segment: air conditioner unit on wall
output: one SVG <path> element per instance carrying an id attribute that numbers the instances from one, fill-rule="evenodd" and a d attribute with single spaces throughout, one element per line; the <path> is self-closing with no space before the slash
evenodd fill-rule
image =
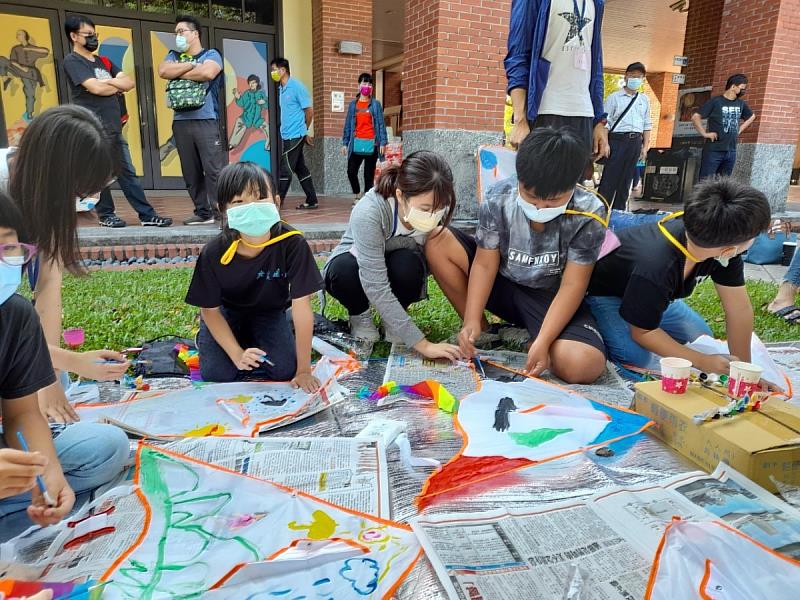
<path id="1" fill-rule="evenodd" d="M 363 47 L 361 43 L 353 41 L 347 41 L 345 40 L 338 43 L 338 51 L 340 54 L 359 55 L 363 54 Z"/>

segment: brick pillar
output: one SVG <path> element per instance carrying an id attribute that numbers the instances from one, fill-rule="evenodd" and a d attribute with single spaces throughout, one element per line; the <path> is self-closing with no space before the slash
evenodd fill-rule
<path id="1" fill-rule="evenodd" d="M 318 193 L 327 195 L 350 194 L 351 190 L 346 175 L 346 160 L 340 153 L 342 133 L 346 112 L 332 112 L 332 91 L 342 91 L 345 96 L 345 110 L 357 92 L 357 78 L 363 72 L 372 72 L 372 26 L 373 20 L 371 0 L 356 2 L 345 0 L 312 0 L 312 20 L 314 87 L 313 97 L 315 118 L 314 123 L 315 146 L 307 151 L 314 180 Z M 338 43 L 343 40 L 360 42 L 364 52 L 359 56 L 338 54 Z"/>
<path id="2" fill-rule="evenodd" d="M 684 87 L 690 88 L 711 85 L 710 77 L 714 70 L 721 22 L 720 17 L 726 0 L 691 0 L 687 17 L 686 31 L 684 41 L 684 55 L 689 57 L 689 64 L 682 71 L 686 76 Z"/>
<path id="3" fill-rule="evenodd" d="M 458 216 L 468 218 L 477 215 L 475 153 L 480 145 L 502 143 L 503 121 L 506 82 L 503 62 L 506 52 L 511 0 L 407 0 L 403 94 L 403 137 L 405 154 L 421 149 L 433 150 L 445 155 L 453 170 L 459 206 Z"/>
<path id="4" fill-rule="evenodd" d="M 797 67 L 797 49 L 800 45 L 800 0 L 693 0 L 690 5 L 684 54 L 689 57 L 686 86 L 713 85 L 713 94 L 721 94 L 728 76 L 744 72 L 750 80 L 745 100 L 757 116 L 756 121 L 740 139 L 734 176 L 755 186 L 766 194 L 774 210 L 782 210 L 785 205 L 795 148 L 800 130 L 800 99 L 796 92 L 800 84 L 800 71 Z M 716 48 L 709 52 L 700 32 L 708 23 L 711 15 L 720 24 Z M 709 53 L 715 57 L 709 62 Z"/>
<path id="5" fill-rule="evenodd" d="M 668 72 L 647 74 L 647 80 L 655 98 L 655 103 L 651 97 L 651 116 L 653 120 L 653 131 L 651 139 L 651 148 L 669 148 L 672 144 L 672 136 L 675 119 L 675 114 L 677 105 L 678 85 L 672 83 L 672 73 Z"/>

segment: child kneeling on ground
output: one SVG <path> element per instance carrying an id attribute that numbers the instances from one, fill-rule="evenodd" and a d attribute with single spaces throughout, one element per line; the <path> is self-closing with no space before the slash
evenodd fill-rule
<path id="1" fill-rule="evenodd" d="M 425 249 L 431 271 L 444 292 L 465 322 L 458 339 L 462 351 L 472 357 L 475 353 L 474 343 L 482 331 L 488 329 L 484 309 L 515 325 L 527 328 L 532 340 L 525 371 L 534 376 L 547 369 L 568 383 L 591 383 L 605 370 L 605 353 L 603 340 L 583 298 L 605 236 L 605 206 L 597 196 L 577 186 L 590 155 L 583 142 L 570 128 L 540 128 L 531 133 L 520 146 L 516 160 L 517 176 L 493 185 L 479 209 L 479 223 L 475 239 L 453 227 L 431 237 Z"/>
<path id="2" fill-rule="evenodd" d="M 0 416 L 3 422 L 0 443 L 0 542 L 20 533 L 33 523 L 44 526 L 56 523 L 68 515 L 76 502 L 76 493 L 87 492 L 107 483 L 122 471 L 130 453 L 129 441 L 123 431 L 113 426 L 94 423 L 78 423 L 67 426 L 55 437 L 40 410 L 37 399 L 37 391 L 55 383 L 56 379 L 47 344 L 35 310 L 30 301 L 15 293 L 20 283 L 23 266 L 35 256 L 35 247 L 17 242 L 22 218 L 12 199 L 0 191 Z M 36 481 L 36 476 L 42 476 L 46 491 L 56 505 L 48 507 Z M 21 432 L 31 451 L 24 451 L 17 432 Z"/>
<path id="3" fill-rule="evenodd" d="M 707 355 L 688 348 L 683 344 L 712 333 L 705 320 L 680 299 L 691 295 L 698 282 L 708 277 L 713 281 L 725 313 L 729 349 L 739 360 L 750 361 L 753 326 L 753 311 L 745 285 L 743 260 L 740 255 L 749 249 L 756 237 L 770 226 L 770 205 L 762 192 L 729 178 L 706 180 L 694 188 L 682 211 L 669 216 L 656 223 L 626 229 L 617 233 L 622 246 L 598 262 L 590 283 L 588 301 L 614 362 L 650 369 L 659 369 L 659 356 L 688 358 L 700 371 L 719 374 L 728 373 L 731 356 Z"/>
<path id="4" fill-rule="evenodd" d="M 197 338 L 202 378 L 207 381 L 228 382 L 249 378 L 291 382 L 309 393 L 319 390 L 319 381 L 311 374 L 311 342 L 314 319 L 310 296 L 322 288 L 322 279 L 309 246 L 301 233 L 280 221 L 278 202 L 272 177 L 261 167 L 251 162 L 240 162 L 226 167 L 221 171 L 218 182 L 218 202 L 226 224 L 222 233 L 205 246 L 198 260 L 186 298 L 188 304 L 200 307 L 202 321 Z M 295 332 L 294 336 L 287 320 L 286 311 L 291 306 Z"/>

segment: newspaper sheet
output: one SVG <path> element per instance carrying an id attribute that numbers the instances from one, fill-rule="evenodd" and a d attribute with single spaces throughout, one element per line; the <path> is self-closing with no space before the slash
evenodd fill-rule
<path id="1" fill-rule="evenodd" d="M 240 438 L 188 438 L 162 445 L 166 449 L 245 474 L 295 488 L 343 507 L 388 519 L 390 518 L 388 476 L 385 451 L 381 442 L 369 439 L 353 438 L 290 438 L 269 437 L 256 439 Z"/>
<path id="2" fill-rule="evenodd" d="M 767 546 L 796 559 L 800 559 L 800 511 L 781 501 L 723 463 L 712 475 L 696 472 L 673 477 L 660 486 L 642 486 L 626 489 L 616 488 L 596 495 L 583 502 L 562 503 L 527 511 L 498 511 L 474 514 L 449 514 L 421 517 L 412 520 L 412 525 L 449 597 L 455 600 L 516 600 L 523 598 L 563 600 L 577 573 L 585 590 L 579 600 L 632 600 L 644 597 L 652 560 L 665 527 L 674 517 L 704 521 L 720 519 Z"/>

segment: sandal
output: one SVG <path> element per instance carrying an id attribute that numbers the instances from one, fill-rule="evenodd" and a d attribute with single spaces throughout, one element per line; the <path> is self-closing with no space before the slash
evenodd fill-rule
<path id="1" fill-rule="evenodd" d="M 774 312 L 769 313 L 791 324 L 794 324 L 800 320 L 800 307 L 793 305 L 780 309 Z"/>
<path id="2" fill-rule="evenodd" d="M 312 204 L 304 203 L 299 205 L 295 208 L 298 210 L 315 210 L 317 209 L 319 205 L 317 204 Z"/>

